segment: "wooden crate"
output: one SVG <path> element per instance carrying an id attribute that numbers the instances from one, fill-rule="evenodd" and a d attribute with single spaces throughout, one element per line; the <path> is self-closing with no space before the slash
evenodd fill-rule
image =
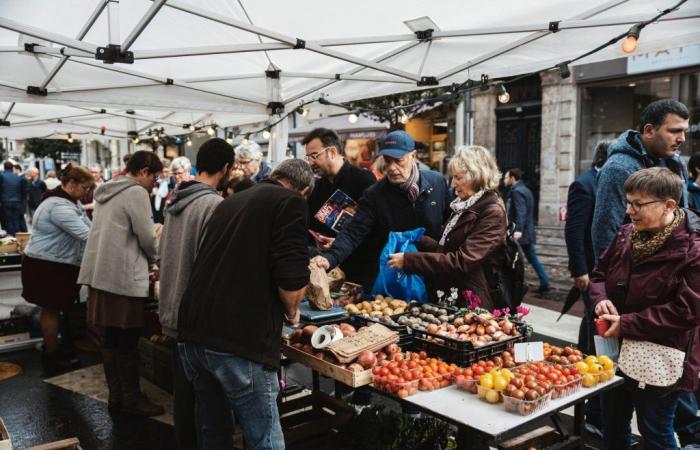
<path id="1" fill-rule="evenodd" d="M 145 338 L 140 338 L 138 346 L 140 357 L 140 367 L 141 375 L 154 384 L 167 392 L 172 394 L 173 390 L 172 368 L 173 364 L 173 351 L 176 351 L 173 345 L 156 344 L 151 342 Z"/>
<path id="2" fill-rule="evenodd" d="M 371 383 L 372 375 L 371 370 L 366 370 L 362 372 L 354 372 L 340 367 L 327 361 L 322 360 L 314 356 L 288 345 L 283 344 L 282 348 L 284 355 L 292 361 L 300 363 L 318 372 L 323 375 L 338 381 L 352 387 L 360 387 Z"/>
<path id="3" fill-rule="evenodd" d="M 2 418 L 0 418 L 0 450 L 11 450 L 13 449 L 9 433 L 6 428 Z"/>
<path id="4" fill-rule="evenodd" d="M 76 438 L 70 438 L 63 440 L 32 447 L 24 449 L 27 450 L 82 450 L 79 440 Z"/>
<path id="5" fill-rule="evenodd" d="M 284 435 L 286 447 L 290 449 L 311 449 L 318 450 L 321 443 L 332 437 L 336 431 L 351 420 L 355 410 L 342 401 L 321 392 L 315 392 L 308 395 L 286 400 L 282 399 L 278 404 L 280 419 Z"/>

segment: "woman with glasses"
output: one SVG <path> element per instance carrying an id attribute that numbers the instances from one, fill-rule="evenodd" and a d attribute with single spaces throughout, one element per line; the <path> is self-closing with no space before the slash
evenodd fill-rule
<path id="1" fill-rule="evenodd" d="M 604 336 L 623 339 L 622 347 L 634 348 L 635 342 L 646 341 L 668 348 L 650 355 L 641 355 L 633 360 L 640 361 L 660 357 L 662 353 L 681 351 L 688 359 L 676 363 L 682 374 L 676 384 L 661 390 L 652 383 L 639 385 L 640 374 L 626 380 L 625 386 L 603 393 L 603 430 L 605 446 L 610 449 L 629 449 L 631 436 L 630 424 L 633 412 L 637 414 L 637 423 L 647 449 L 677 449 L 674 421 L 679 398 L 685 392 L 694 392 L 698 387 L 698 374 L 700 367 L 700 235 L 700 217 L 693 211 L 678 207 L 684 188 L 681 178 L 666 168 L 649 168 L 634 173 L 625 181 L 626 211 L 632 222 L 621 227 L 610 245 L 601 257 L 591 276 L 590 299 L 599 318 L 609 321 L 610 327 Z M 641 370 L 641 364 L 621 364 L 621 370 L 630 373 Z M 652 363 L 654 372 L 663 367 Z"/>
<path id="2" fill-rule="evenodd" d="M 241 174 L 249 178 L 256 183 L 268 177 L 273 169 L 263 161 L 263 154 L 259 145 L 253 141 L 249 141 L 239 145 L 234 149 L 235 153 L 235 162 L 234 169 Z"/>
<path id="3" fill-rule="evenodd" d="M 42 359 L 50 368 L 63 369 L 74 365 L 79 362 L 72 353 L 64 345 L 59 348 L 58 341 L 60 314 L 68 310 L 78 298 L 80 288 L 77 281 L 84 249 L 90 231 L 91 223 L 79 201 L 92 187 L 94 183 L 93 175 L 84 167 L 69 165 L 62 173 L 60 186 L 46 192 L 33 217 L 32 236 L 24 252 L 22 262 L 21 275 L 23 288 L 22 295 L 27 301 L 41 307 L 41 326 L 44 343 Z M 68 330 L 67 317 L 64 315 L 64 344 L 66 344 Z"/>

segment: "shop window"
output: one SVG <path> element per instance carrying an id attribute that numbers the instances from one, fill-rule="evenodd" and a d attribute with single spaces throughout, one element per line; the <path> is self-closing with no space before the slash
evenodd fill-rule
<path id="1" fill-rule="evenodd" d="M 684 103 L 688 108 L 690 113 L 690 127 L 686 135 L 686 141 L 683 147 L 683 155 L 688 157 L 695 153 L 700 152 L 700 74 L 695 73 L 683 74 L 680 77 L 680 86 L 679 93 L 680 101 Z"/>

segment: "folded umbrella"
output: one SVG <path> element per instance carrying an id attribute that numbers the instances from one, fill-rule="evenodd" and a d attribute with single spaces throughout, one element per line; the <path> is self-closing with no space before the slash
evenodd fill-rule
<path id="1" fill-rule="evenodd" d="M 566 314 L 581 296 L 581 292 L 579 288 L 574 285 L 569 292 L 562 308 L 560 315 L 557 320 L 557 323 L 565 313 Z"/>

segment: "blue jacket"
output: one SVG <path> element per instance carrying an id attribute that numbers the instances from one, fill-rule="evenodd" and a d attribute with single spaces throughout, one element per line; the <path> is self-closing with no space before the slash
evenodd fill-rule
<path id="1" fill-rule="evenodd" d="M 596 261 L 610 244 L 619 228 L 627 220 L 625 210 L 626 197 L 623 188 L 624 183 L 631 174 L 639 170 L 652 167 L 667 167 L 681 177 L 685 185 L 688 179 L 687 169 L 678 155 L 668 159 L 658 159 L 649 154 L 643 146 L 639 132 L 635 130 L 628 130 L 618 137 L 608 148 L 608 159 L 598 175 L 598 180 L 595 211 L 593 220 L 592 235 L 593 245 Z M 685 188 L 680 206 L 687 207 L 687 192 Z"/>
<path id="2" fill-rule="evenodd" d="M 520 245 L 536 244 L 536 234 L 534 220 L 534 197 L 531 191 L 522 181 L 518 181 L 511 187 L 507 201 L 507 209 L 509 222 L 515 224 L 515 231 L 523 234 L 519 241 Z"/>
<path id="3" fill-rule="evenodd" d="M 421 227 L 426 227 L 426 235 L 436 240 L 440 240 L 442 225 L 451 212 L 449 206 L 451 198 L 445 178 L 439 173 L 429 170 L 420 170 L 419 186 L 420 190 L 416 203 L 411 203 L 404 191 L 389 182 L 386 177 L 368 188 L 358 202 L 358 208 L 352 221 L 342 228 L 331 248 L 322 254 L 329 262 L 332 268 L 343 262 L 364 240 L 373 248 L 375 269 L 377 269 L 379 256 L 388 239 L 389 231 L 405 231 Z"/>
<path id="4" fill-rule="evenodd" d="M 16 174 L 11 171 L 5 171 L 0 174 L 0 178 L 3 178 L 0 182 L 0 203 L 7 203 L 18 202 L 23 203 L 26 197 L 27 191 L 27 182 L 25 178 Z"/>
<path id="5" fill-rule="evenodd" d="M 687 185 L 688 193 L 688 207 L 696 210 L 700 210 L 700 187 L 693 180 L 689 180 Z"/>
<path id="6" fill-rule="evenodd" d="M 73 265 L 80 266 L 86 242 L 90 233 L 91 223 L 80 204 L 70 199 L 60 187 L 48 192 L 45 198 L 40 204 L 33 216 L 32 235 L 25 251 L 28 256 L 43 260 Z"/>
<path id="7" fill-rule="evenodd" d="M 250 179 L 255 183 L 257 183 L 263 180 L 268 178 L 272 171 L 272 169 L 266 162 L 262 161 L 261 160 L 260 167 L 260 168 L 257 174 Z"/>
<path id="8" fill-rule="evenodd" d="M 569 262 L 568 266 L 572 277 L 577 277 L 588 274 L 592 271 L 594 263 L 593 248 L 591 233 L 596 196 L 597 182 L 597 173 L 599 169 L 594 168 L 581 175 L 570 185 L 567 198 L 567 213 L 565 227 L 565 238 Z"/>

